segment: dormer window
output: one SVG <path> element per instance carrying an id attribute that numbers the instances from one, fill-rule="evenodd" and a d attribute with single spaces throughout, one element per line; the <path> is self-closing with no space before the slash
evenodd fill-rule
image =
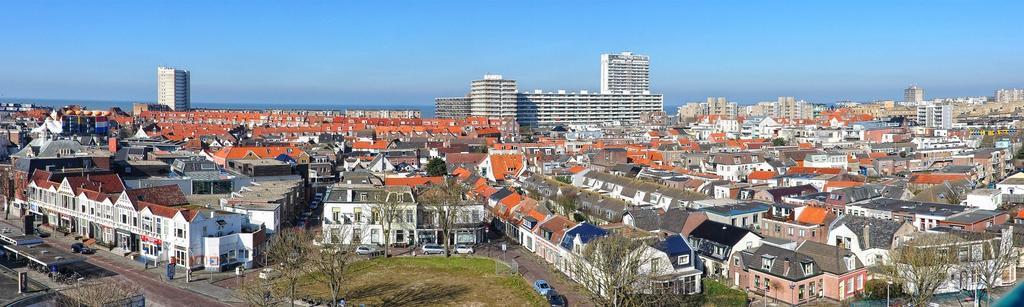
<path id="1" fill-rule="evenodd" d="M 688 265 L 690 261 L 690 255 L 679 255 L 681 256 L 677 256 L 677 265 Z"/>
<path id="2" fill-rule="evenodd" d="M 802 267 L 805 277 L 814 273 L 814 269 L 813 262 L 805 262 L 807 263 L 802 263 Z"/>
<path id="3" fill-rule="evenodd" d="M 853 270 L 855 267 L 855 258 L 851 255 L 846 255 L 845 257 L 844 255 L 844 260 L 847 266 L 848 271 L 849 270 Z"/>
<path id="4" fill-rule="evenodd" d="M 762 264 L 761 269 L 766 271 L 771 270 L 772 263 L 775 258 L 774 256 L 767 255 L 763 255 L 765 256 L 762 256 Z"/>

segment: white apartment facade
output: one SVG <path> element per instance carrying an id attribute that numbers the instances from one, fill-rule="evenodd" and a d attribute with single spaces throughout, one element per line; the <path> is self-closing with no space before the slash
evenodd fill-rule
<path id="1" fill-rule="evenodd" d="M 645 55 L 637 55 L 630 52 L 622 52 L 618 54 L 601 54 L 601 70 L 600 93 L 605 94 L 650 94 L 650 81 L 649 75 L 650 65 L 650 58 Z"/>
<path id="2" fill-rule="evenodd" d="M 804 119 L 813 117 L 813 106 L 805 101 L 801 100 L 797 100 L 793 97 L 779 97 L 773 106 L 773 116 L 794 119 Z"/>
<path id="3" fill-rule="evenodd" d="M 904 90 L 904 102 L 910 102 L 919 103 L 924 101 L 924 89 L 916 85 L 913 85 Z"/>
<path id="4" fill-rule="evenodd" d="M 470 97 L 440 97 L 435 99 L 435 117 L 439 118 L 456 119 L 468 117 L 471 113 Z"/>
<path id="5" fill-rule="evenodd" d="M 410 188 L 406 187 L 383 187 L 372 184 L 358 183 L 340 183 L 331 187 L 325 195 L 322 223 L 323 243 L 340 244 L 374 244 L 383 245 L 385 240 L 383 236 L 388 235 L 391 243 L 407 243 L 414 244 L 418 214 L 415 199 Z M 383 224 L 375 211 L 375 200 L 382 198 L 391 201 L 398 201 L 401 207 L 401 212 L 397 220 L 392 222 L 389 234 L 384 234 Z"/>
<path id="6" fill-rule="evenodd" d="M 186 111 L 190 109 L 190 72 L 186 70 L 160 66 L 158 67 L 157 80 L 158 85 L 157 104 L 165 105 L 176 111 Z"/>
<path id="7" fill-rule="evenodd" d="M 953 124 L 952 106 L 947 104 L 938 104 L 930 103 L 917 106 L 917 120 L 918 124 L 929 128 L 944 129 L 951 129 Z"/>
<path id="8" fill-rule="evenodd" d="M 639 122 L 642 113 L 659 111 L 663 111 L 663 96 L 659 94 L 602 94 L 585 91 L 573 92 L 560 91 L 553 93 L 536 91 L 519 95 L 519 115 L 518 119 L 521 124 L 535 126 L 573 125 L 584 124 L 633 123 Z"/>
<path id="9" fill-rule="evenodd" d="M 469 95 L 470 113 L 473 116 L 500 117 L 516 117 L 517 113 L 517 88 L 515 80 L 505 79 L 500 75 L 492 75 L 485 75 L 483 79 L 472 81 Z"/>
<path id="10" fill-rule="evenodd" d="M 1013 88 L 1015 89 L 1000 89 L 996 91 L 995 96 L 995 101 L 998 103 L 1021 102 L 1024 101 L 1024 89 Z"/>

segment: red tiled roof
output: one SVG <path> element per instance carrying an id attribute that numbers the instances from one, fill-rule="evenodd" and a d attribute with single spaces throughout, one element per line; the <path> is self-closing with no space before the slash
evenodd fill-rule
<path id="1" fill-rule="evenodd" d="M 231 146 L 229 147 L 225 147 L 213 153 L 215 157 L 226 160 L 231 159 L 240 159 L 246 157 L 250 152 L 259 158 L 267 159 L 268 158 L 274 158 L 283 154 L 293 157 L 297 157 L 304 153 L 303 149 L 293 146 Z"/>
<path id="2" fill-rule="evenodd" d="M 188 204 L 188 200 L 182 192 L 178 185 L 171 184 L 171 185 L 158 186 L 143 188 L 127 190 L 126 193 L 133 202 L 145 202 L 158 205 L 167 206 L 178 206 Z"/>
<path id="3" fill-rule="evenodd" d="M 552 232 L 551 242 L 560 242 L 563 236 L 566 229 L 573 227 L 576 224 L 564 216 L 558 215 L 554 215 L 546 221 L 540 224 L 538 228 Z"/>
<path id="4" fill-rule="evenodd" d="M 490 155 L 491 165 L 491 169 L 496 180 L 501 180 L 510 179 L 515 176 L 517 176 L 524 167 L 524 159 L 523 155 L 517 154 L 496 154 Z"/>
<path id="5" fill-rule="evenodd" d="M 829 168 L 807 167 L 800 166 L 796 167 L 792 167 L 786 170 L 786 174 L 829 174 L 836 175 L 841 173 L 843 169 L 835 168 Z"/>
<path id="6" fill-rule="evenodd" d="M 443 182 L 445 178 L 437 176 L 439 177 L 420 177 L 398 178 L 385 178 L 385 185 L 390 186 L 403 186 L 416 187 L 425 185 L 438 184 Z"/>
<path id="7" fill-rule="evenodd" d="M 768 180 L 773 178 L 777 176 L 778 174 L 774 171 L 751 171 L 747 176 L 748 180 Z"/>
<path id="8" fill-rule="evenodd" d="M 826 218 L 828 214 L 828 210 L 824 208 L 820 207 L 807 206 L 802 210 L 801 215 L 797 217 L 797 221 L 802 223 L 818 225 L 822 225 L 826 222 Z"/>
<path id="9" fill-rule="evenodd" d="M 940 184 L 947 181 L 953 181 L 964 180 L 969 178 L 967 174 L 934 173 L 928 173 L 924 174 L 915 174 L 911 176 L 910 182 L 916 184 Z"/>

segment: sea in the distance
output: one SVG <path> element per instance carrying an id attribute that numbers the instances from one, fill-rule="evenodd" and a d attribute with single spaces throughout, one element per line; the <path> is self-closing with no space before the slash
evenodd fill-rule
<path id="1" fill-rule="evenodd" d="M 396 104 L 380 103 L 376 104 L 360 103 L 257 103 L 192 102 L 192 107 L 198 109 L 224 109 L 257 110 L 275 109 L 280 110 L 330 110 L 343 111 L 347 109 L 413 109 L 420 110 L 424 118 L 434 118 L 434 104 Z M 134 102 L 130 101 L 90 100 L 60 99 L 7 98 L 6 98 L 0 98 L 0 103 L 30 103 L 35 105 L 46 106 L 57 108 L 69 105 L 79 105 L 91 110 L 106 110 L 112 107 L 118 107 L 125 111 L 130 113 Z"/>

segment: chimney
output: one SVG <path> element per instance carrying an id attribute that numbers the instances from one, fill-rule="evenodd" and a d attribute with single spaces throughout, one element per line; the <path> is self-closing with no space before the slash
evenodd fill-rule
<path id="1" fill-rule="evenodd" d="M 870 243 L 869 245 L 870 239 L 870 224 L 864 226 L 863 232 L 861 248 L 863 250 L 870 248 Z"/>
<path id="2" fill-rule="evenodd" d="M 783 274 L 786 275 L 788 274 L 790 267 L 790 260 L 787 256 L 785 259 L 784 257 L 783 268 Z"/>

